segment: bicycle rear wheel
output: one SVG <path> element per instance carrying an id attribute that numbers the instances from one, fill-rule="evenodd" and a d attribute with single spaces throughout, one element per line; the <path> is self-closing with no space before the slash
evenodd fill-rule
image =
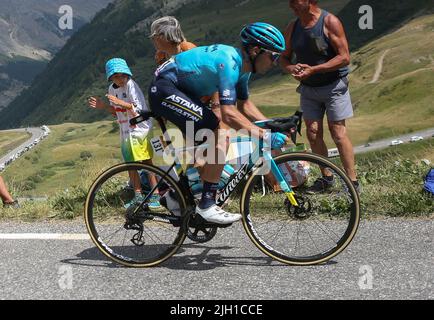
<path id="1" fill-rule="evenodd" d="M 360 210 L 359 197 L 352 183 L 343 171 L 327 159 L 310 153 L 293 153 L 279 156 L 274 159 L 284 175 L 287 182 L 293 188 L 299 207 L 292 206 L 284 193 L 277 191 L 273 188 L 264 188 L 264 179 L 258 175 L 253 175 L 248 181 L 243 192 L 241 203 L 244 227 L 248 235 L 255 245 L 263 252 L 274 259 L 289 265 L 311 265 L 323 263 L 331 259 L 340 253 L 350 244 L 358 229 L 360 218 Z M 313 192 L 311 187 L 317 179 L 322 177 L 321 169 L 325 169 L 334 176 L 334 182 L 324 192 Z"/>
<path id="2" fill-rule="evenodd" d="M 140 163 L 128 163 L 115 166 L 103 173 L 93 184 L 86 199 L 84 216 L 87 228 L 92 240 L 100 251 L 113 261 L 129 267 L 150 267 L 158 265 L 172 256 L 176 253 L 186 238 L 184 223 L 186 212 L 186 201 L 178 184 L 169 176 L 156 167 Z M 160 196 L 161 207 L 155 207 L 155 199 L 153 199 L 154 208 L 150 206 L 152 186 L 150 182 L 152 174 L 156 179 L 158 186 L 157 191 Z M 137 189 L 142 190 L 142 196 L 137 196 Z"/>

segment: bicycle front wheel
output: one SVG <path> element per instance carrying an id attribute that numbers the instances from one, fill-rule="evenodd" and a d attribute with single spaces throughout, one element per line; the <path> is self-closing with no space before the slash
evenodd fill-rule
<path id="1" fill-rule="evenodd" d="M 128 163 L 115 166 L 103 173 L 93 184 L 86 199 L 84 216 L 87 228 L 92 240 L 100 251 L 113 261 L 129 267 L 150 267 L 158 265 L 176 253 L 186 238 L 184 223 L 186 211 L 186 201 L 179 186 L 173 179 L 158 168 L 140 163 Z"/>
<path id="2" fill-rule="evenodd" d="M 279 156 L 274 159 L 286 181 L 293 189 L 299 206 L 292 206 L 284 192 L 280 191 L 278 184 L 260 175 L 253 175 L 248 181 L 243 192 L 241 203 L 244 227 L 249 237 L 258 248 L 267 255 L 278 261 L 291 265 L 313 265 L 323 263 L 331 259 L 340 253 L 350 244 L 358 229 L 360 218 L 360 207 L 358 194 L 350 180 L 340 168 L 327 159 L 310 153 L 292 153 Z M 318 184 L 324 174 L 333 178 L 333 182 L 321 189 Z"/>

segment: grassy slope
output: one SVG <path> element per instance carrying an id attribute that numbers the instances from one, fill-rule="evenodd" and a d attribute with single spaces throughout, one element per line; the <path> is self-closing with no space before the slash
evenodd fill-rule
<path id="1" fill-rule="evenodd" d="M 85 98 L 92 94 L 103 95 L 108 88 L 103 75 L 105 61 L 115 56 L 125 57 L 132 68 L 135 78 L 142 88 L 147 88 L 155 67 L 153 59 L 154 51 L 151 41 L 147 37 L 148 29 L 138 33 L 124 34 L 137 23 L 157 10 L 144 2 L 131 0 L 123 0 L 116 6 L 110 6 L 98 14 L 92 23 L 80 29 L 50 63 L 47 68 L 34 82 L 31 88 L 23 92 L 0 117 L 0 127 L 6 128 L 26 124 L 56 124 L 66 122 L 89 122 L 104 119 L 104 115 L 89 111 L 85 104 Z M 178 12 L 172 13 L 180 19 L 189 40 L 194 41 L 201 45 L 222 42 L 239 46 L 239 32 L 242 25 L 259 19 L 269 21 L 283 28 L 292 17 L 286 0 L 252 0 L 243 6 L 238 6 L 240 2 L 236 0 L 204 1 L 187 5 Z M 348 1 L 324 0 L 322 4 L 334 12 L 338 12 Z M 162 2 L 154 2 L 152 6 L 159 6 Z M 21 117 L 24 111 L 26 118 Z M 19 110 L 13 106 L 20 106 Z"/>
<path id="2" fill-rule="evenodd" d="M 90 168 L 97 167 L 96 171 L 101 171 L 98 167 L 106 167 L 110 164 L 120 162 L 121 157 L 119 145 L 119 135 L 118 131 L 111 133 L 112 127 L 111 122 L 99 122 L 91 125 L 67 124 L 50 127 L 53 133 L 35 149 L 27 153 L 7 168 L 3 176 L 14 185 L 14 189 L 19 190 L 21 196 L 51 196 L 60 190 L 64 190 L 80 183 L 81 179 L 85 179 Z M 90 151 L 93 157 L 87 161 L 83 161 L 80 156 L 83 151 Z"/>
<path id="3" fill-rule="evenodd" d="M 92 124 L 66 124 L 52 127 L 53 133 L 36 148 L 14 163 L 2 174 L 15 196 L 48 196 L 50 200 L 49 204 L 29 205 L 17 213 L 28 219 L 41 218 L 48 216 L 73 217 L 81 214 L 83 200 L 89 187 L 98 174 L 113 164 L 121 162 L 118 131 L 111 132 L 113 127 L 111 122 L 99 122 Z M 434 139 L 430 138 L 420 142 L 400 146 L 357 156 L 358 171 L 364 187 L 362 198 L 364 213 L 370 215 L 425 215 L 431 213 L 434 204 L 433 199 L 421 192 L 423 176 L 429 170 L 429 165 L 424 164 L 419 160 L 427 159 L 434 163 Z M 84 161 L 80 156 L 83 151 L 89 151 L 93 154 L 90 160 Z M 9 215 L 13 213 L 0 210 L 0 217 L 4 214 Z M 63 205 L 53 209 L 54 203 Z"/>
<path id="4" fill-rule="evenodd" d="M 30 138 L 30 134 L 21 132 L 10 132 L 6 133 L 4 132 L 0 132 L 0 156 L 3 156 L 23 143 Z"/>
<path id="5" fill-rule="evenodd" d="M 430 215 L 434 214 L 434 197 L 423 191 L 423 180 L 430 168 L 434 167 L 434 137 L 424 141 L 416 143 L 402 145 L 397 148 L 390 148 L 380 151 L 366 154 L 358 156 L 357 160 L 359 176 L 363 186 L 363 192 L 361 197 L 364 214 L 372 216 L 378 215 L 399 216 L 411 216 Z M 432 162 L 429 166 L 420 160 L 427 159 Z"/>
<path id="6" fill-rule="evenodd" d="M 434 15 L 429 15 L 414 20 L 402 28 L 366 46 L 354 55 L 354 62 L 361 65 L 353 74 L 352 78 L 354 83 L 353 97 L 358 116 L 354 122 L 354 127 L 358 129 L 360 138 L 374 140 L 397 134 L 423 129 L 434 125 L 434 106 L 432 102 L 434 94 Z M 378 58 L 388 49 L 390 50 L 385 57 L 383 70 L 379 82 L 370 85 Z M 367 127 L 371 129 L 363 132 Z"/>
<path id="7" fill-rule="evenodd" d="M 365 46 L 352 55 L 353 64 L 358 66 L 351 75 L 351 90 L 353 102 L 356 110 L 356 117 L 349 121 L 349 133 L 355 144 L 362 144 L 370 140 L 375 140 L 434 126 L 434 106 L 432 102 L 434 94 L 434 15 L 429 15 L 414 20 L 404 27 Z M 288 77 L 282 77 L 277 75 L 258 82 L 253 90 L 252 98 L 262 109 L 265 113 L 273 116 L 287 114 L 296 109 L 299 103 L 295 90 L 298 84 L 293 80 L 288 81 Z M 373 77 L 378 60 L 385 49 L 391 49 L 385 58 L 383 70 L 379 82 L 373 84 L 369 84 Z"/>

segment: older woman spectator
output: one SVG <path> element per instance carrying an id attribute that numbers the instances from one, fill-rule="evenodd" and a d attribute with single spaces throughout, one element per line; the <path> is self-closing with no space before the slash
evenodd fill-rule
<path id="1" fill-rule="evenodd" d="M 155 57 L 156 62 L 159 66 L 166 61 L 172 56 L 196 47 L 196 45 L 187 41 L 181 28 L 179 21 L 175 17 L 169 16 L 165 16 L 153 22 L 151 26 L 151 33 L 150 37 L 153 41 L 154 45 L 157 50 Z"/>

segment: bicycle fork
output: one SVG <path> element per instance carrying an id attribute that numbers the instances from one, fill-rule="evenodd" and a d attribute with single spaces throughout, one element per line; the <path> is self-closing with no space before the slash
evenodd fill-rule
<path id="1" fill-rule="evenodd" d="M 283 190 L 285 194 L 290 202 L 294 207 L 299 207 L 299 205 L 295 197 L 295 194 L 291 187 L 289 186 L 276 163 L 272 158 L 270 153 L 264 153 L 264 159 L 271 164 L 271 170 L 273 174 L 279 183 L 281 190 Z"/>

